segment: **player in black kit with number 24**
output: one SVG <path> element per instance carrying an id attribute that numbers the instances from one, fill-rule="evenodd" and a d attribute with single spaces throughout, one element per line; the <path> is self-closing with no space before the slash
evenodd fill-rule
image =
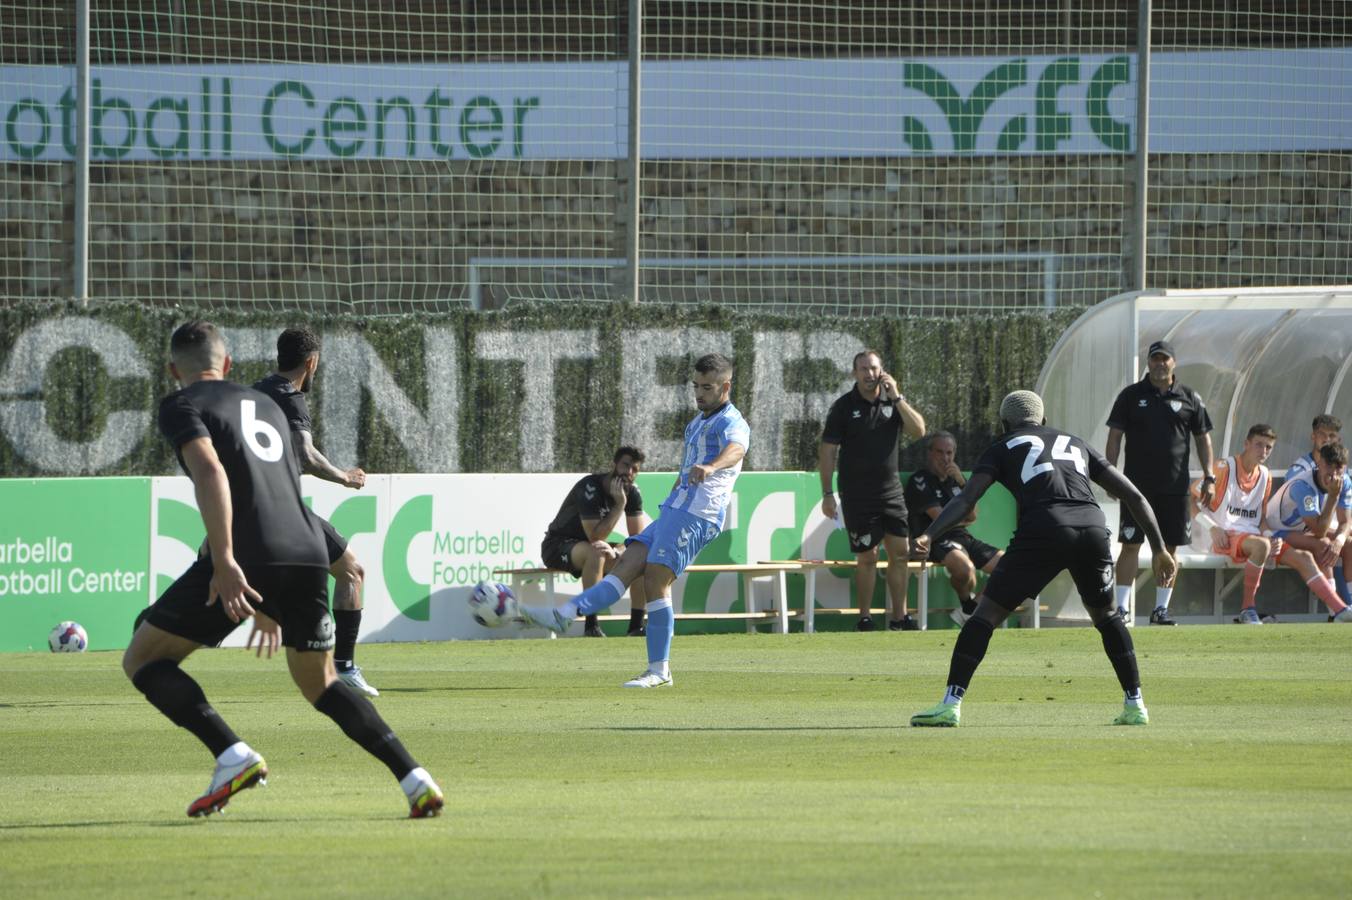
<path id="1" fill-rule="evenodd" d="M 333 659 L 334 629 L 327 607 L 327 550 L 316 519 L 305 512 L 287 422 L 279 407 L 263 393 L 224 380 L 232 364 L 220 332 L 210 323 L 194 321 L 179 327 L 172 336 L 170 371 L 183 387 L 161 401 L 158 425 L 192 480 L 210 551 L 196 560 L 142 616 L 123 658 L 123 669 L 136 688 L 171 721 L 195 735 L 217 758 L 209 789 L 187 808 L 193 818 L 221 810 L 237 792 L 263 782 L 269 772 L 262 756 L 239 738 L 208 702 L 199 684 L 179 666 L 197 648 L 217 646 L 245 617 L 254 616 L 259 655 L 284 643 L 289 671 L 305 699 L 337 723 L 347 736 L 389 767 L 403 789 L 413 818 L 436 815 L 444 805 L 441 789 L 415 761 L 368 700 L 338 679 Z"/>
<path id="2" fill-rule="evenodd" d="M 1034 598 L 1063 569 L 1069 570 L 1124 691 L 1124 706 L 1113 725 L 1144 725 L 1148 723 L 1131 635 L 1114 608 L 1114 568 L 1104 514 L 1093 495 L 1091 480 L 1124 503 L 1142 527 L 1154 554 L 1153 565 L 1158 584 L 1172 584 L 1178 562 L 1165 550 L 1157 521 L 1143 495 L 1097 451 L 1076 436 L 1046 426 L 1041 397 L 1031 391 L 1015 391 L 1004 398 L 998 411 L 1006 433 L 981 456 L 961 494 L 951 500 L 916 542 L 919 554 L 927 554 L 930 543 L 960 523 L 982 494 L 998 480 L 1017 500 L 1018 517 L 1015 534 L 977 602 L 977 609 L 963 627 L 952 651 L 947 690 L 941 703 L 910 718 L 913 726 L 958 726 L 961 702 L 975 671 L 984 657 L 994 631 L 1026 598 Z"/>

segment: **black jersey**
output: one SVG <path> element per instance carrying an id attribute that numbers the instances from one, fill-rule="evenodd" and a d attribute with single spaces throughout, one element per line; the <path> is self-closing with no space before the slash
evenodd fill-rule
<path id="1" fill-rule="evenodd" d="M 590 540 L 581 523 L 582 519 L 603 519 L 610 514 L 613 499 L 604 485 L 605 473 L 594 473 L 579 480 L 568 493 L 555 518 L 548 527 L 548 536 L 580 540 Z M 643 503 L 641 493 L 636 485 L 628 485 L 624 516 L 637 516 L 643 512 Z"/>
<path id="2" fill-rule="evenodd" d="M 272 398 L 282 411 L 292 432 L 313 432 L 312 420 L 305 394 L 297 389 L 290 380 L 279 374 L 274 373 L 255 383 L 253 389 L 261 392 Z M 299 469 L 303 472 L 305 468 L 305 463 L 303 446 L 299 440 L 292 440 L 292 445 Z"/>
<path id="3" fill-rule="evenodd" d="M 227 476 L 231 493 L 233 553 L 241 565 L 287 564 L 329 566 L 322 532 L 301 501 L 298 466 L 292 452 L 288 423 L 280 408 L 266 395 L 235 383 L 209 380 L 196 382 L 166 397 L 160 404 L 158 419 L 161 432 L 173 447 L 182 466 L 181 447 L 191 439 L 209 437 Z"/>
<path id="4" fill-rule="evenodd" d="M 839 488 L 842 495 L 876 494 L 889 489 L 900 491 L 898 476 L 898 441 L 902 428 L 902 417 L 892 401 L 868 401 L 854 388 L 833 403 L 827 415 L 821 440 L 826 443 L 839 445 Z"/>
<path id="5" fill-rule="evenodd" d="M 921 469 L 912 474 L 905 484 L 905 503 L 909 513 L 911 534 L 917 536 L 923 534 L 933 520 L 928 514 L 927 510 L 936 508 L 941 510 L 949 501 L 960 494 L 963 488 L 954 477 L 938 477 L 927 469 Z M 965 527 L 959 526 L 948 533 L 966 531 Z"/>
<path id="6" fill-rule="evenodd" d="M 973 474 L 987 472 L 1009 490 L 1016 501 L 1018 512 L 1018 534 L 1065 526 L 1106 526 L 1105 517 L 1092 491 L 1092 479 L 1109 467 L 1105 457 L 1076 436 L 1047 426 L 1027 426 L 1008 433 L 986 450 L 973 469 Z"/>
<path id="7" fill-rule="evenodd" d="M 1115 401 L 1107 421 L 1108 427 L 1122 430 L 1124 437 L 1124 474 L 1145 494 L 1187 494 L 1189 487 L 1189 438 L 1212 431 L 1213 426 L 1205 406 L 1197 392 L 1176 381 L 1165 391 L 1157 390 L 1147 377 L 1122 389 Z"/>

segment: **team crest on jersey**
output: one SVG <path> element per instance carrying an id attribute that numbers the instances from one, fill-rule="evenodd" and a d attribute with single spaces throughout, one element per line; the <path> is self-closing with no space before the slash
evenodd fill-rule
<path id="1" fill-rule="evenodd" d="M 1178 400 L 1172 400 L 1169 404 L 1171 409 L 1176 413 L 1180 412 L 1183 406 L 1182 402 Z"/>
<path id="2" fill-rule="evenodd" d="M 891 406 L 883 406 L 882 409 L 882 413 L 884 418 L 890 418 L 894 412 L 894 408 Z"/>
<path id="3" fill-rule="evenodd" d="M 1304 510 L 1308 513 L 1318 513 L 1319 510 L 1317 500 L 1314 496 L 1306 496 L 1303 501 Z"/>

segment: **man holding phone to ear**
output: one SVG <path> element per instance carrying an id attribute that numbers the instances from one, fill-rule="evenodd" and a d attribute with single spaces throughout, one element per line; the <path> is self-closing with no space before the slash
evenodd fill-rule
<path id="1" fill-rule="evenodd" d="M 869 349 L 856 354 L 853 363 L 854 388 L 834 402 L 827 415 L 819 450 L 819 471 L 823 493 L 821 512 L 829 519 L 836 518 L 837 504 L 831 479 L 838 463 L 841 512 L 857 564 L 855 582 L 860 617 L 856 627 L 857 631 L 875 631 L 870 612 L 875 585 L 879 543 L 886 548 L 890 565 L 886 573 L 889 600 L 889 630 L 919 630 L 919 624 L 907 612 L 908 515 L 898 471 L 898 441 L 901 433 L 915 440 L 925 435 L 925 421 L 901 393 L 895 379 L 885 371 L 879 352 Z"/>

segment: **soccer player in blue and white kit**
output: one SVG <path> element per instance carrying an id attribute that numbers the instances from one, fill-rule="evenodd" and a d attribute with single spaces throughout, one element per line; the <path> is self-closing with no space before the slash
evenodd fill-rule
<path id="1" fill-rule="evenodd" d="M 1352 569 L 1352 480 L 1347 473 L 1349 451 L 1340 443 L 1327 443 L 1315 452 L 1315 469 L 1301 471 L 1283 483 L 1268 500 L 1265 509 L 1264 528 L 1288 545 L 1276 558 L 1278 563 L 1297 569 L 1306 579 L 1307 586 L 1328 607 L 1332 622 L 1352 623 L 1352 610 L 1337 595 L 1330 578 L 1333 566 L 1341 561 L 1345 571 Z"/>
<path id="2" fill-rule="evenodd" d="M 693 384 L 699 414 L 685 428 L 683 459 L 676 485 L 661 506 L 661 515 L 639 535 L 629 538 L 619 563 L 602 581 L 557 608 L 519 606 L 522 616 L 529 622 L 561 634 L 576 617 L 603 610 L 616 602 L 632 582 L 642 576 L 646 592 L 648 669 L 623 686 L 638 688 L 669 686 L 673 681 L 668 660 L 675 622 L 669 587 L 705 546 L 721 532 L 733 486 L 750 443 L 750 427 L 730 399 L 733 364 L 722 354 L 708 354 L 695 361 Z"/>
<path id="3" fill-rule="evenodd" d="M 1331 443 L 1341 443 L 1342 421 L 1332 414 L 1319 414 L 1312 420 L 1311 451 L 1298 458 L 1287 470 L 1284 480 L 1289 482 L 1303 473 L 1314 471 L 1316 467 L 1315 456 L 1324 445 Z M 1352 605 L 1352 592 L 1349 588 L 1346 578 L 1346 574 L 1340 561 L 1335 567 L 1333 573 L 1333 582 L 1340 598 L 1344 604 Z"/>

